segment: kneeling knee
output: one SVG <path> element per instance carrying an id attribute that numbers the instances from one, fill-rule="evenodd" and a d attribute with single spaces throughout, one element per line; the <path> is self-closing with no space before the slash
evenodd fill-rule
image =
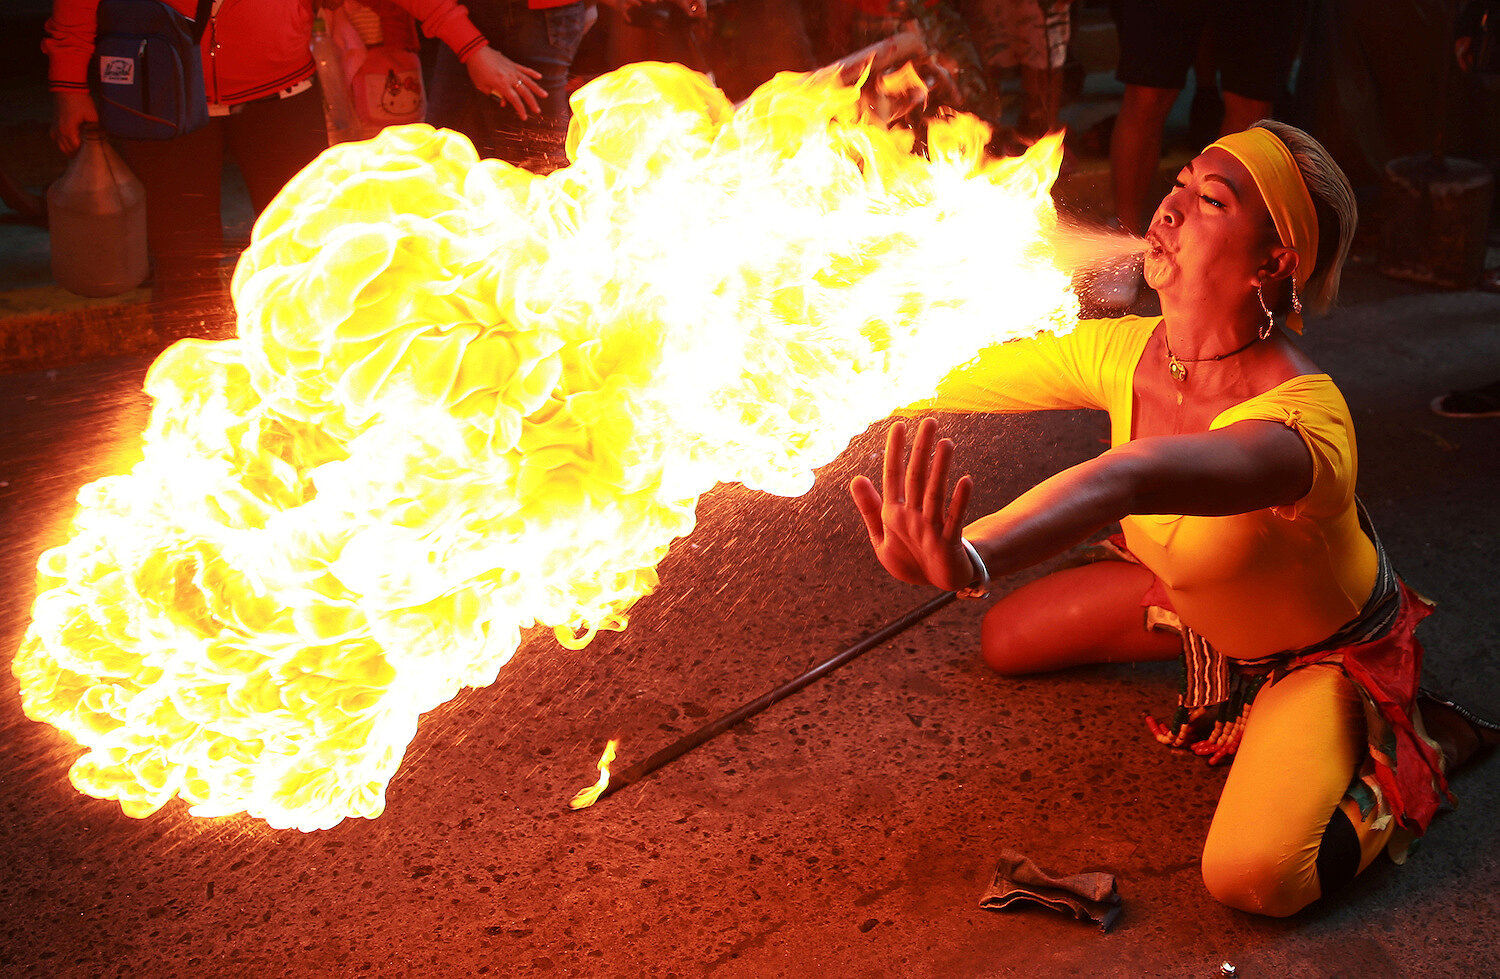
<path id="1" fill-rule="evenodd" d="M 984 629 L 981 635 L 981 657 L 986 665 L 998 673 L 1005 676 L 1017 675 L 1020 671 L 1014 667 L 1014 654 L 1009 637 L 992 635 L 990 629 Z"/>
<path id="2" fill-rule="evenodd" d="M 1318 897 L 1316 872 L 1302 873 L 1284 857 L 1269 850 L 1258 850 L 1251 844 L 1242 841 L 1238 847 L 1205 849 L 1202 864 L 1203 881 L 1211 895 L 1222 904 L 1246 912 L 1276 917 L 1286 917 L 1300 911 Z"/>
<path id="3" fill-rule="evenodd" d="M 995 615 L 993 609 L 986 616 L 981 628 L 981 656 L 986 665 L 1003 676 L 1018 676 L 1036 671 L 1036 639 L 1022 634 L 1002 615 Z"/>

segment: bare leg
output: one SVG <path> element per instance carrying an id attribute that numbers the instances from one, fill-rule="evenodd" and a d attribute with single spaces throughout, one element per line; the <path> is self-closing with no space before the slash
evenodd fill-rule
<path id="1" fill-rule="evenodd" d="M 1210 144 L 1219 133 L 1224 111 L 1224 104 L 1218 83 L 1216 59 L 1211 31 L 1205 31 L 1200 39 L 1199 49 L 1193 67 L 1195 86 L 1189 117 L 1189 137 L 1193 147 L 1201 147 Z"/>
<path id="2" fill-rule="evenodd" d="M 981 632 L 981 651 L 986 664 L 1006 675 L 1027 674 L 1093 663 L 1171 660 L 1181 654 L 1181 639 L 1174 634 L 1146 629 L 1141 599 L 1154 580 L 1151 572 L 1141 566 L 1121 561 L 1102 561 L 1090 565 L 1062 570 L 1030 583 L 1003 597 L 986 613 Z"/>
<path id="3" fill-rule="evenodd" d="M 1059 127 L 1059 115 L 1062 102 L 1063 70 L 1022 66 L 1020 71 L 1023 105 L 1019 128 L 1025 138 L 1037 138 L 1055 130 Z"/>
<path id="4" fill-rule="evenodd" d="M 1223 121 L 1220 131 L 1220 136 L 1243 131 L 1261 119 L 1270 118 L 1272 111 L 1272 103 L 1248 98 L 1226 91 L 1222 93 L 1225 106 Z"/>
<path id="5" fill-rule="evenodd" d="M 1144 230 L 1146 203 L 1160 158 L 1165 121 L 1178 95 L 1177 90 L 1127 85 L 1113 132 L 1110 155 L 1116 217 L 1124 230 L 1138 234 Z"/>

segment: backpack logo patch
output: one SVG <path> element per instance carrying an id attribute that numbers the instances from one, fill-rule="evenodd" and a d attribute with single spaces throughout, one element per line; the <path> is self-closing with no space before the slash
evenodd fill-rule
<path id="1" fill-rule="evenodd" d="M 123 85 L 134 85 L 135 59 L 129 57 L 107 56 L 101 56 L 99 62 L 100 81 L 104 84 Z"/>

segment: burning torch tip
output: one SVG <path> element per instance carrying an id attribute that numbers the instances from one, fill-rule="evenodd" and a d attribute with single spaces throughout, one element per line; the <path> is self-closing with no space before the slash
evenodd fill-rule
<path id="1" fill-rule="evenodd" d="M 577 794 L 569 803 L 569 808 L 575 811 L 590 807 L 597 801 L 599 795 L 592 793 L 589 789 L 585 789 Z"/>
<path id="2" fill-rule="evenodd" d="M 578 792 L 569 803 L 571 809 L 577 810 L 589 807 L 605 794 L 610 782 L 609 766 L 616 757 L 617 739 L 611 739 L 607 744 L 597 766 L 600 773 L 598 781 Z"/>

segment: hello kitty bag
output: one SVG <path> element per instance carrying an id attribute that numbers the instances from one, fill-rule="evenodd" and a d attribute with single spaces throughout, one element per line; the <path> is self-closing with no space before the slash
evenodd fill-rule
<path id="1" fill-rule="evenodd" d="M 328 12 L 332 17 L 330 32 L 340 47 L 353 103 L 367 137 L 373 136 L 386 126 L 420 122 L 426 117 L 426 100 L 419 55 L 415 18 L 391 0 L 347 0 L 338 9 Z"/>

